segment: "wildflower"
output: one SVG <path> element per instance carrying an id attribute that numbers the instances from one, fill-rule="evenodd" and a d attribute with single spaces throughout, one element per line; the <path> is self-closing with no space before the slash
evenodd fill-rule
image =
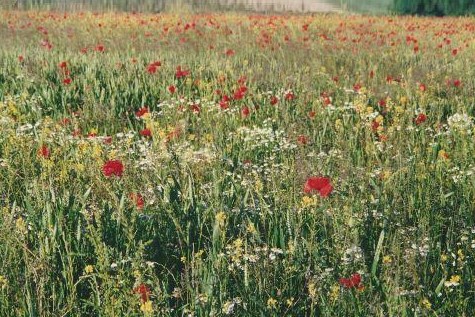
<path id="1" fill-rule="evenodd" d="M 414 120 L 417 125 L 419 125 L 423 123 L 427 120 L 427 116 L 425 114 L 421 113 L 416 117 L 416 119 Z"/>
<path id="2" fill-rule="evenodd" d="M 147 68 L 146 69 L 149 74 L 155 74 L 158 69 L 158 67 L 162 66 L 160 61 L 156 61 L 151 63 L 147 66 Z"/>
<path id="3" fill-rule="evenodd" d="M 224 212 L 222 211 L 218 212 L 215 216 L 215 219 L 218 225 L 218 226 L 223 227 L 224 225 L 226 220 L 226 216 Z"/>
<path id="4" fill-rule="evenodd" d="M 18 60 L 20 63 L 24 61 L 24 57 L 21 55 L 19 55 L 18 58 Z"/>
<path id="5" fill-rule="evenodd" d="M 426 309 L 429 310 L 433 307 L 432 306 L 430 302 L 427 298 L 425 298 L 421 301 L 421 305 Z"/>
<path id="6" fill-rule="evenodd" d="M 241 109 L 241 114 L 243 118 L 245 118 L 249 116 L 250 112 L 250 111 L 249 107 L 246 106 Z"/>
<path id="7" fill-rule="evenodd" d="M 354 288 L 359 289 L 359 290 L 363 288 L 363 286 L 361 283 L 361 276 L 359 273 L 355 273 L 349 278 L 340 278 L 339 281 L 340 285 L 344 287 L 345 288 Z"/>
<path id="8" fill-rule="evenodd" d="M 270 99 L 270 104 L 272 105 L 276 105 L 279 101 L 279 100 L 276 96 L 272 96 Z"/>
<path id="9" fill-rule="evenodd" d="M 308 284 L 308 290 L 309 296 L 312 300 L 316 299 L 317 295 L 317 288 L 314 282 L 312 282 Z"/>
<path id="10" fill-rule="evenodd" d="M 2 275 L 0 275 L 0 289 L 1 289 L 5 288 L 8 284 L 8 282 L 7 278 Z"/>
<path id="11" fill-rule="evenodd" d="M 142 283 L 134 289 L 134 293 L 139 294 L 141 299 L 142 303 L 145 303 L 149 301 L 149 296 L 151 292 L 149 288 L 149 287 Z"/>
<path id="12" fill-rule="evenodd" d="M 229 57 L 235 55 L 235 51 L 231 49 L 227 49 L 229 50 L 226 50 L 225 55 Z"/>
<path id="13" fill-rule="evenodd" d="M 308 142 L 308 137 L 307 137 L 304 135 L 299 135 L 297 138 L 297 142 L 302 145 L 306 145 Z"/>
<path id="14" fill-rule="evenodd" d="M 103 165 L 102 169 L 104 176 L 109 177 L 113 175 L 118 176 L 116 177 L 121 177 L 124 171 L 124 167 L 121 161 L 119 160 L 109 160 Z"/>
<path id="15" fill-rule="evenodd" d="M 277 306 L 277 300 L 273 299 L 275 298 L 270 297 L 267 301 L 267 308 L 270 309 L 275 309 Z"/>
<path id="16" fill-rule="evenodd" d="M 86 274 L 90 274 L 93 273 L 94 269 L 95 268 L 91 265 L 87 265 L 86 267 L 85 265 L 84 271 Z"/>
<path id="17" fill-rule="evenodd" d="M 174 85 L 170 85 L 168 88 L 168 91 L 172 94 L 174 94 L 176 91 L 176 87 Z"/>
<path id="18" fill-rule="evenodd" d="M 181 66 L 178 66 L 176 69 L 175 76 L 177 79 L 181 79 L 180 78 L 188 76 L 190 73 L 191 72 L 187 70 L 183 70 Z"/>
<path id="19" fill-rule="evenodd" d="M 101 44 L 100 44 L 96 46 L 94 50 L 97 52 L 101 53 L 105 52 L 105 46 Z"/>
<path id="20" fill-rule="evenodd" d="M 426 85 L 422 83 L 419 84 L 419 89 L 421 92 L 425 92 L 426 90 Z"/>
<path id="21" fill-rule="evenodd" d="M 290 101 L 294 99 L 295 99 L 295 95 L 292 91 L 288 91 L 285 95 L 285 100 Z"/>
<path id="22" fill-rule="evenodd" d="M 153 312 L 153 308 L 152 303 L 151 301 L 146 301 L 141 304 L 140 309 L 143 313 L 148 314 L 152 313 Z"/>
<path id="23" fill-rule="evenodd" d="M 444 284 L 447 287 L 455 287 L 459 285 L 460 285 L 461 277 L 458 275 L 452 275 L 449 281 L 445 281 Z"/>
<path id="24" fill-rule="evenodd" d="M 451 56 L 456 56 L 458 53 L 458 49 L 456 48 L 454 49 L 453 49 L 451 53 L 453 55 Z"/>
<path id="25" fill-rule="evenodd" d="M 385 264 L 389 264 L 392 263 L 392 258 L 390 256 L 386 255 L 387 256 L 384 256 L 382 261 L 384 265 Z"/>
<path id="26" fill-rule="evenodd" d="M 38 155 L 44 158 L 48 158 L 50 156 L 50 152 L 49 148 L 45 145 L 43 145 L 38 151 Z"/>
<path id="27" fill-rule="evenodd" d="M 306 194 L 318 191 L 321 197 L 328 197 L 333 190 L 333 187 L 330 182 L 330 179 L 326 177 L 311 177 L 309 178 L 308 178 L 304 186 L 304 191 Z"/>
<path id="28" fill-rule="evenodd" d="M 243 99 L 247 91 L 247 87 L 245 86 L 241 86 L 234 92 L 233 99 L 235 100 L 239 100 Z"/>
<path id="29" fill-rule="evenodd" d="M 70 85 L 72 83 L 72 79 L 68 77 L 69 78 L 65 78 L 63 81 L 63 84 L 66 85 Z"/>
<path id="30" fill-rule="evenodd" d="M 140 210 L 143 209 L 144 205 L 144 201 L 143 196 L 139 193 L 131 193 L 129 196 L 129 197 L 136 206 L 136 208 Z"/>
<path id="31" fill-rule="evenodd" d="M 136 113 L 135 112 L 136 117 L 140 118 L 144 116 L 149 113 L 149 108 L 146 106 L 141 107 Z"/>
<path id="32" fill-rule="evenodd" d="M 144 136 L 145 137 L 152 137 L 152 133 L 150 129 L 148 128 L 146 128 L 140 131 L 140 135 Z"/>

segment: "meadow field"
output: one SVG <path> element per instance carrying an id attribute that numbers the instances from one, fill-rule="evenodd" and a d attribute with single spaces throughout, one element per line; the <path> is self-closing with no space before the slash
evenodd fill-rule
<path id="1" fill-rule="evenodd" d="M 475 41 L 475 17 L 432 18 L 335 14 L 312 15 L 172 12 L 162 14 L 22 11 L 0 11 L 0 316 L 458 316 L 475 316 Z"/>

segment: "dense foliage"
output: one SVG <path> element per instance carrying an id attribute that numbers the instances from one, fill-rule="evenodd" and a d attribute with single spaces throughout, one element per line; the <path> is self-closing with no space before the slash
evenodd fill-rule
<path id="1" fill-rule="evenodd" d="M 451 15 L 466 15 L 475 13 L 475 0 L 394 0 L 394 8 L 395 12 L 405 14 L 430 15 L 442 16 Z"/>
<path id="2" fill-rule="evenodd" d="M 475 316 L 475 68 L 475 43 L 473 18 L 374 17 L 351 15 L 163 14 L 114 13 L 0 12 L 0 316 L 231 316 Z"/>

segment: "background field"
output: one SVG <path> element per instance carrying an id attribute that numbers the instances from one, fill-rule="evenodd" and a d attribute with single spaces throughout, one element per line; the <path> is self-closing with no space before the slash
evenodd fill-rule
<path id="1" fill-rule="evenodd" d="M 343 15 L 260 15 L 256 13 L 208 13 L 172 12 L 162 14 L 23 11 L 0 11 L 0 316 L 473 316 L 475 312 L 475 209 L 474 114 L 475 68 L 474 18 L 431 18 Z"/>

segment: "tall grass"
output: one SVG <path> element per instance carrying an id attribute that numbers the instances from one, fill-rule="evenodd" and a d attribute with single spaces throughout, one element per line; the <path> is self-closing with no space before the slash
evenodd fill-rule
<path id="1" fill-rule="evenodd" d="M 475 23 L 472 18 L 431 19 L 334 15 L 262 15 L 237 13 L 205 14 L 70 13 L 4 11 L 0 12 L 0 255 L 0 316 L 420 316 L 472 316 L 474 312 L 475 201 L 474 180 L 474 70 L 466 66 L 474 63 L 472 33 Z"/>

